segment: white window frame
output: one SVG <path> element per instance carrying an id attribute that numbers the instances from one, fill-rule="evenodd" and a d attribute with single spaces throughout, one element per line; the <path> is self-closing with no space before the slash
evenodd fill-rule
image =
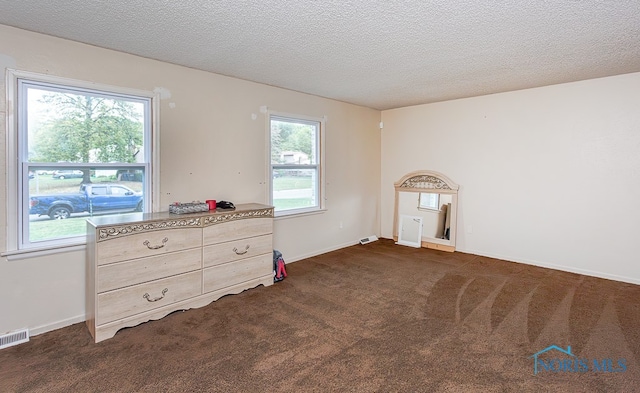
<path id="1" fill-rule="evenodd" d="M 325 202 L 325 177 L 324 173 L 325 157 L 325 142 L 326 116 L 320 117 L 315 117 L 303 115 L 279 112 L 266 110 L 266 138 L 267 152 L 266 156 L 267 162 L 267 181 L 269 190 L 267 203 L 273 206 L 273 179 L 274 167 L 285 167 L 289 169 L 317 169 L 317 205 L 312 207 L 275 211 L 274 212 L 275 217 L 292 217 L 326 211 Z M 317 163 L 312 165 L 271 164 L 271 119 L 277 119 L 286 121 L 318 124 L 318 130 L 316 138 L 317 150 Z"/>
<path id="2" fill-rule="evenodd" d="M 147 91 L 100 84 L 54 76 L 12 69 L 7 69 L 6 76 L 7 111 L 6 124 L 6 155 L 7 159 L 6 188 L 6 200 L 7 240 L 6 251 L 1 254 L 9 259 L 19 259 L 44 255 L 52 253 L 84 249 L 86 245 L 86 237 L 82 236 L 37 244 L 29 244 L 22 241 L 21 231 L 24 218 L 23 204 L 25 189 L 28 194 L 28 184 L 24 184 L 29 175 L 23 172 L 26 167 L 22 162 L 21 157 L 27 153 L 19 151 L 20 139 L 18 124 L 20 103 L 18 98 L 19 88 L 18 83 L 20 79 L 36 83 L 58 85 L 74 89 L 112 93 L 116 95 L 128 96 L 150 99 L 150 118 L 146 119 L 151 127 L 149 141 L 145 141 L 145 155 L 148 163 L 148 176 L 144 191 L 151 206 L 145 206 L 145 211 L 157 211 L 159 206 L 159 175 L 160 171 L 159 148 L 159 107 L 160 97 L 158 93 Z M 76 165 L 80 167 L 100 167 L 100 164 L 83 164 Z"/>

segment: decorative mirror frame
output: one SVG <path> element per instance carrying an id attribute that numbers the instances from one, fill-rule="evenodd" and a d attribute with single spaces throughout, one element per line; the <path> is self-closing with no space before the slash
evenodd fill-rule
<path id="1" fill-rule="evenodd" d="M 404 192 L 450 194 L 452 198 L 450 214 L 450 233 L 449 240 L 439 239 L 428 237 L 422 237 L 422 247 L 436 249 L 451 252 L 455 251 L 457 220 L 457 201 L 459 186 L 446 176 L 438 172 L 426 170 L 422 170 L 409 173 L 401 178 L 398 182 L 394 183 L 395 191 L 393 234 L 394 241 L 398 241 L 398 217 L 399 192 Z"/>

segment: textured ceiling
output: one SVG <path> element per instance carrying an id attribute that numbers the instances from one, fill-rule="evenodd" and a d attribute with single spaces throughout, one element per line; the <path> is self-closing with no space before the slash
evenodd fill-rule
<path id="1" fill-rule="evenodd" d="M 321 1 L 231 0 L 214 1 L 82 0 L 37 1 L 33 0 L 0 0 L 0 23 L 190 67 L 379 109 L 386 109 L 640 71 L 640 0 L 467 0 L 429 1 L 325 0 Z"/>

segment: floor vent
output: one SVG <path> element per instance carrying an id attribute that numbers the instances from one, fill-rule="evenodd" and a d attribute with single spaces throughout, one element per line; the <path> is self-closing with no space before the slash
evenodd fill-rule
<path id="1" fill-rule="evenodd" d="M 363 238 L 358 242 L 361 244 L 367 244 L 378 240 L 377 236 L 373 235 L 369 236 L 365 238 Z"/>
<path id="2" fill-rule="evenodd" d="M 29 332 L 27 328 L 22 330 L 2 335 L 0 335 L 0 349 L 2 349 L 29 341 Z"/>

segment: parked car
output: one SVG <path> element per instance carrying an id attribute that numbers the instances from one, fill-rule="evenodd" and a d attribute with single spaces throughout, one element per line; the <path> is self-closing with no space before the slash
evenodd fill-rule
<path id="1" fill-rule="evenodd" d="M 43 195 L 35 195 L 30 197 L 30 207 L 29 214 L 36 214 L 40 216 L 47 215 L 52 219 L 64 219 L 69 217 L 73 213 L 87 212 L 92 213 L 96 213 L 142 211 L 143 207 L 143 196 L 141 192 L 136 192 L 125 186 L 118 184 L 98 183 L 96 184 L 81 184 L 78 193 Z"/>
<path id="2" fill-rule="evenodd" d="M 57 170 L 53 172 L 52 177 L 55 179 L 59 179 L 61 180 L 67 178 L 82 178 L 83 176 L 83 172 L 79 170 Z"/>

